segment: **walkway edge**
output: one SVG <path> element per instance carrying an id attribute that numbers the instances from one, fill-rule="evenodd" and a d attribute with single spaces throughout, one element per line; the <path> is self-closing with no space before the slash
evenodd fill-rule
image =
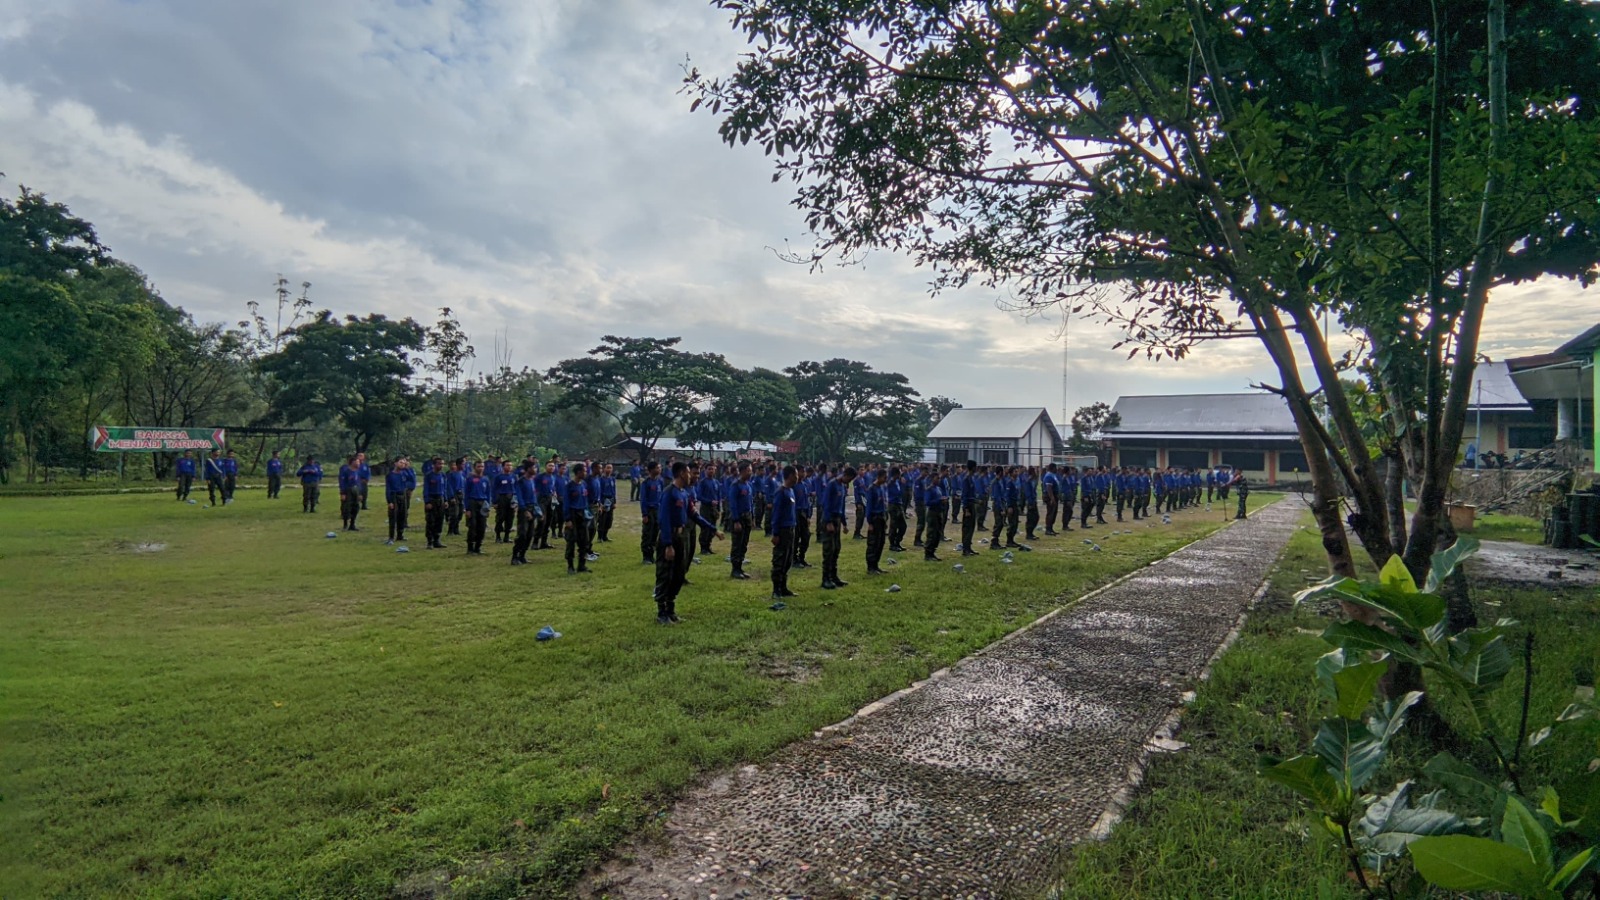
<path id="1" fill-rule="evenodd" d="M 1202 541 L 1223 533 L 1239 520 L 1231 519 L 1217 529 L 1180 545 L 1162 556 L 1056 608 L 1028 623 L 975 650 L 953 663 L 932 673 L 926 677 L 863 706 L 850 716 L 838 722 L 819 728 L 812 733 L 813 738 L 820 738 L 844 729 L 941 680 L 971 660 L 979 658 L 1043 625 L 1056 617 L 1117 586 L 1170 556 Z M 1244 620 L 1242 615 L 1233 632 L 1225 640 L 1222 650 L 1235 639 Z M 1202 678 L 1209 674 L 1211 664 L 1217 659 L 1215 654 L 1203 670 Z M 1287 495 L 1281 499 L 1260 509 L 1264 510 L 1288 499 Z M 1248 606 L 1253 607 L 1260 594 L 1259 590 Z"/>

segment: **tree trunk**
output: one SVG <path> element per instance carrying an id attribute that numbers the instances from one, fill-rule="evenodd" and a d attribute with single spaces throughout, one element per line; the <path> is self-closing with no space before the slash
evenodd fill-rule
<path id="1" fill-rule="evenodd" d="M 1399 554 L 1404 553 L 1407 537 L 1407 529 L 1404 505 L 1405 465 L 1402 457 L 1396 452 L 1386 452 L 1384 457 L 1385 467 L 1387 513 L 1393 552 Z"/>

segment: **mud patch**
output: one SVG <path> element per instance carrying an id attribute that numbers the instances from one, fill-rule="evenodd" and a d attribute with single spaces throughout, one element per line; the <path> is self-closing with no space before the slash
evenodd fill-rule
<path id="1" fill-rule="evenodd" d="M 1467 561 L 1467 572 L 1471 578 L 1517 585 L 1554 588 L 1600 586 L 1600 558 L 1593 553 L 1580 550 L 1563 550 L 1514 542 L 1484 541 L 1478 554 Z"/>

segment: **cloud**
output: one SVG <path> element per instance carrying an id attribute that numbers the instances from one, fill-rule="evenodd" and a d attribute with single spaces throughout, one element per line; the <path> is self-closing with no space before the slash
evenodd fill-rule
<path id="1" fill-rule="evenodd" d="M 311 299 L 342 314 L 376 311 L 431 320 L 440 305 L 455 308 L 487 363 L 497 334 L 509 345 L 512 363 L 542 368 L 591 348 L 602 334 L 682 335 L 686 349 L 721 352 L 737 365 L 773 367 L 843 355 L 908 375 L 923 395 L 945 394 L 970 405 L 1039 405 L 1056 410 L 1126 393 L 1234 391 L 1274 376 L 1262 353 L 1248 340 L 1206 344 L 1184 361 L 1147 362 L 1110 349 L 1118 334 L 1094 322 L 1074 321 L 1063 375 L 1061 324 L 1053 315 L 1026 319 L 997 307 L 998 292 L 972 289 L 929 297 L 926 272 L 891 254 L 871 254 L 862 265 L 811 270 L 782 261 L 773 248 L 809 245 L 786 185 L 771 184 L 769 162 L 756 149 L 724 147 L 709 115 L 690 113 L 678 89 L 685 57 L 706 69 L 727 69 L 745 44 L 709 4 L 639 0 L 397 3 L 363 0 L 215 2 L 211 0 L 59 0 L 46 4 L 0 0 L 0 168 L 10 180 L 44 191 L 95 223 L 116 254 L 146 270 L 167 298 L 210 320 L 234 321 L 250 299 L 268 300 L 275 275 L 312 282 Z M 1574 304 L 1594 304 L 1562 284 L 1499 291 L 1484 344 L 1491 353 L 1549 350 L 1575 330 Z"/>

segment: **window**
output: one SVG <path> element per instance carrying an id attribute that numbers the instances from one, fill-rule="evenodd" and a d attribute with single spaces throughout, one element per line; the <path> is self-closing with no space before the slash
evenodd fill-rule
<path id="1" fill-rule="evenodd" d="M 985 465 L 1007 465 L 1011 463 L 1011 454 L 1009 450 L 999 449 L 984 449 L 982 452 L 982 458 L 980 462 Z"/>
<path id="2" fill-rule="evenodd" d="M 1206 450 L 1184 449 L 1169 449 L 1167 453 L 1168 467 L 1185 468 L 1207 468 L 1210 464 L 1210 452 Z"/>
<path id="3" fill-rule="evenodd" d="M 1303 451 L 1296 450 L 1279 451 L 1278 462 L 1279 473 L 1307 473 L 1309 469 L 1307 459 Z"/>
<path id="4" fill-rule="evenodd" d="M 1260 451 L 1225 450 L 1221 454 L 1222 464 L 1230 466 L 1247 471 L 1265 471 L 1265 453 Z"/>
<path id="5" fill-rule="evenodd" d="M 964 465 L 968 457 L 968 452 L 966 447 L 946 447 L 943 451 L 943 462 L 947 464 Z"/>
<path id="6" fill-rule="evenodd" d="M 1157 452 L 1155 448 L 1139 447 L 1125 447 L 1118 447 L 1119 465 L 1127 467 L 1155 468 L 1157 464 Z"/>
<path id="7" fill-rule="evenodd" d="M 1540 426 L 1508 426 L 1508 447 L 1522 449 L 1541 449 L 1554 443 L 1556 431 L 1554 427 Z M 1486 436 L 1491 439 L 1484 442 L 1492 445 L 1492 431 Z M 1492 449 L 1491 446 L 1483 449 Z"/>

